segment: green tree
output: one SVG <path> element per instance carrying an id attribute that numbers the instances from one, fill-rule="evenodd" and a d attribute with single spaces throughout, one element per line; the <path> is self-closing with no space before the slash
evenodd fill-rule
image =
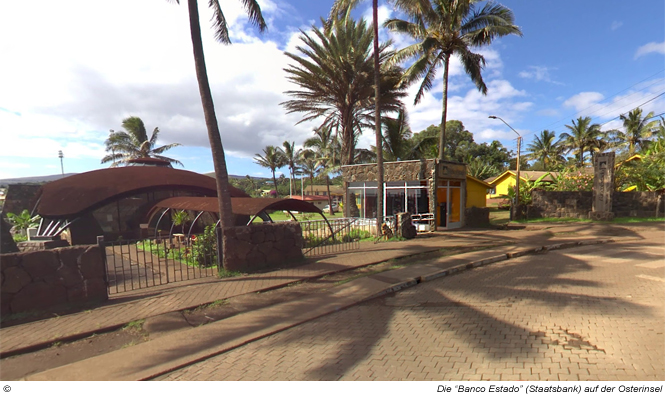
<path id="1" fill-rule="evenodd" d="M 299 168 L 301 172 L 309 177 L 310 185 L 310 195 L 314 195 L 313 188 L 313 179 L 318 173 L 320 169 L 320 164 L 318 160 L 314 151 L 309 149 L 304 149 L 301 153 L 299 160 Z"/>
<path id="2" fill-rule="evenodd" d="M 115 167 L 122 164 L 126 165 L 129 160 L 141 158 L 155 158 L 169 162 L 178 164 L 182 166 L 181 161 L 160 155 L 166 151 L 182 144 L 176 143 L 169 144 L 160 147 L 156 147 L 158 136 L 160 131 L 156 126 L 149 138 L 143 121 L 139 117 L 133 116 L 127 118 L 122 121 L 122 127 L 126 130 L 116 132 L 112 130 L 109 137 L 105 142 L 106 146 L 106 151 L 111 153 L 102 158 L 101 163 L 105 163 L 112 162 L 111 167 Z"/>
<path id="3" fill-rule="evenodd" d="M 336 144 L 335 139 L 330 128 L 323 126 L 315 130 L 315 136 L 306 140 L 303 147 L 311 149 L 317 162 L 320 176 L 324 176 L 326 181 L 328 201 L 329 201 L 330 213 L 334 215 L 332 200 L 332 197 L 330 193 L 330 173 L 331 173 L 337 170 L 338 162 L 336 159 L 335 152 Z"/>
<path id="4" fill-rule="evenodd" d="M 617 145 L 621 148 L 627 149 L 629 157 L 634 155 L 637 147 L 641 150 L 645 148 L 650 138 L 658 128 L 658 120 L 649 121 L 647 120 L 654 118 L 654 113 L 650 112 L 646 116 L 642 117 L 642 108 L 637 108 L 632 110 L 626 115 L 619 115 L 623 125 L 624 131 L 616 131 L 615 136 L 617 141 Z"/>
<path id="5" fill-rule="evenodd" d="M 173 224 L 176 226 L 181 226 L 181 233 L 185 235 L 185 226 L 188 221 L 189 223 L 190 217 L 186 210 L 178 210 L 173 213 L 173 218 L 172 216 Z"/>
<path id="6" fill-rule="evenodd" d="M 210 142 L 217 187 L 217 193 L 220 216 L 220 225 L 222 229 L 234 225 L 229 187 L 228 171 L 225 159 L 225 154 L 220 134 L 206 68 L 200 25 L 197 0 L 188 0 L 188 9 L 195 67 L 204 116 Z M 213 11 L 213 26 L 216 40 L 224 44 L 231 44 L 226 18 L 223 13 L 219 0 L 209 0 L 208 4 Z M 251 23 L 258 27 L 260 31 L 264 31 L 267 26 L 263 18 L 259 4 L 256 0 L 240 0 L 248 16 Z M 179 4 L 180 0 L 174 0 Z"/>
<path id="7" fill-rule="evenodd" d="M 372 58 L 372 45 L 373 35 L 363 21 L 356 22 L 349 18 L 334 24 L 328 32 L 313 27 L 311 33 L 302 32 L 300 39 L 304 45 L 296 47 L 304 56 L 285 53 L 294 63 L 285 68 L 289 80 L 299 88 L 285 92 L 293 98 L 283 103 L 288 113 L 300 112 L 304 114 L 300 122 L 323 118 L 322 125 L 335 130 L 339 130 L 341 143 L 341 162 L 346 165 L 354 163 L 354 150 L 357 136 L 363 129 L 374 126 L 374 70 Z M 382 71 L 380 89 L 382 113 L 396 112 L 402 105 L 401 100 L 406 94 L 400 84 L 401 70 L 398 66 L 387 66 L 386 61 L 392 54 L 388 49 L 389 43 L 383 43 L 379 50 Z"/>
<path id="8" fill-rule="evenodd" d="M 591 153 L 596 149 L 600 148 L 603 135 L 599 124 L 591 124 L 591 117 L 579 117 L 576 121 L 572 119 L 572 125 L 564 125 L 569 129 L 570 133 L 564 133 L 560 135 L 562 145 L 567 152 L 573 152 L 576 156 L 578 167 L 584 167 L 584 155 L 587 151 Z"/>
<path id="9" fill-rule="evenodd" d="M 401 109 L 398 113 L 396 118 L 383 117 L 383 155 L 387 161 L 394 161 L 415 159 L 417 154 L 412 148 L 411 143 L 412 133 L 408 124 L 408 118 L 405 110 Z"/>
<path id="10" fill-rule="evenodd" d="M 538 160 L 542 165 L 544 170 L 547 171 L 551 170 L 553 165 L 563 162 L 564 158 L 562 152 L 563 150 L 559 140 L 556 139 L 556 134 L 548 130 L 543 130 L 540 135 L 535 137 L 532 143 L 527 146 L 527 158 L 530 160 Z"/>
<path id="11" fill-rule="evenodd" d="M 398 51 L 393 59 L 397 63 L 414 57 L 418 58 L 404 73 L 404 80 L 409 83 L 422 79 L 414 101 L 416 105 L 422 98 L 424 93 L 432 88 L 437 69 L 443 66 L 443 104 L 438 156 L 442 161 L 445 157 L 448 84 L 448 74 L 451 55 L 458 55 L 466 71 L 480 92 L 487 94 L 487 89 L 481 73 L 486 61 L 482 55 L 472 52 L 473 48 L 490 45 L 495 38 L 513 34 L 521 36 L 521 31 L 514 23 L 514 16 L 511 10 L 499 4 L 488 2 L 480 10 L 477 6 L 480 0 L 432 0 L 428 1 L 410 0 L 397 0 L 397 7 L 406 14 L 410 20 L 390 19 L 384 24 L 391 30 L 409 35 L 418 42 Z"/>
<path id="12" fill-rule="evenodd" d="M 281 153 L 277 147 L 271 146 L 266 146 L 263 150 L 264 155 L 256 154 L 254 158 L 255 163 L 259 164 L 260 166 L 265 167 L 270 169 L 272 173 L 272 177 L 275 190 L 277 193 L 278 186 L 275 174 L 276 169 L 280 168 L 284 166 L 284 159 Z"/>
<path id="13" fill-rule="evenodd" d="M 298 158 L 301 152 L 301 149 L 295 150 L 295 142 L 283 141 L 283 147 L 279 148 L 285 164 L 288 168 L 290 173 L 289 184 L 289 195 L 293 195 L 293 182 L 297 165 Z"/>

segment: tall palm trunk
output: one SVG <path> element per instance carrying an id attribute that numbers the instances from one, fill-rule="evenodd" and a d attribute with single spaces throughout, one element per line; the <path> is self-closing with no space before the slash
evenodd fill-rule
<path id="1" fill-rule="evenodd" d="M 442 100 L 443 104 L 442 115 L 442 119 L 440 128 L 439 145 L 439 160 L 445 160 L 446 129 L 447 111 L 448 75 L 450 57 L 450 54 L 446 53 L 444 56 L 444 66 L 443 85 Z"/>
<path id="2" fill-rule="evenodd" d="M 378 0 L 373 0 L 373 21 L 374 43 L 374 74 L 375 96 L 375 129 L 377 157 L 377 209 L 376 218 L 377 236 L 381 234 L 381 229 L 383 222 L 384 169 L 383 168 L 383 148 L 380 116 L 381 112 L 380 105 L 380 75 L 379 52 L 378 21 Z"/>
<path id="3" fill-rule="evenodd" d="M 334 212 L 332 198 L 330 191 L 330 178 L 326 173 L 326 182 L 328 199 L 330 211 L 328 212 L 332 215 L 334 215 L 335 211 Z"/>
<path id="4" fill-rule="evenodd" d="M 278 197 L 277 181 L 276 180 L 275 171 L 273 168 L 272 172 L 272 176 L 275 189 L 276 197 Z"/>
<path id="5" fill-rule="evenodd" d="M 216 180 L 219 210 L 220 214 L 220 225 L 222 229 L 233 226 L 234 222 L 231 205 L 231 201 L 229 189 L 229 183 L 224 151 L 216 117 L 206 69 L 199 19 L 197 0 L 188 0 L 188 6 L 190 26 L 197 79 L 201 98 L 208 135 L 210 141 Z"/>

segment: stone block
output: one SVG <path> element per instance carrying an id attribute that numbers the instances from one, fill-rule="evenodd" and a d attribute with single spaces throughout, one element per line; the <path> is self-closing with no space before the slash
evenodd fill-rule
<path id="1" fill-rule="evenodd" d="M 87 294 L 87 298 L 86 302 L 95 301 L 95 302 L 108 300 L 108 296 L 107 283 L 101 278 L 94 278 L 85 280 L 85 286 Z"/>
<path id="2" fill-rule="evenodd" d="M 11 294 L 3 292 L 1 293 L 0 294 L 0 316 L 4 316 L 12 314 L 11 305 L 11 303 L 14 297 L 14 294 Z"/>
<path id="3" fill-rule="evenodd" d="M 23 287 L 31 283 L 32 279 L 28 272 L 22 268 L 18 266 L 14 266 L 6 269 L 3 271 L 4 280 L 2 284 L 2 292 L 12 294 L 18 293 Z"/>
<path id="4" fill-rule="evenodd" d="M 254 244 L 260 244 L 264 242 L 265 240 L 265 231 L 264 229 L 256 228 L 252 234 L 251 239 L 251 243 Z"/>
<path id="5" fill-rule="evenodd" d="M 23 254 L 17 253 L 13 253 L 9 254 L 3 254 L 0 258 L 0 266 L 2 269 L 19 265 L 21 261 L 21 255 Z"/>
<path id="6" fill-rule="evenodd" d="M 93 246 L 87 248 L 83 253 L 80 258 L 80 271 L 85 279 L 98 278 L 103 278 L 105 275 L 105 270 L 104 263 L 102 260 L 101 254 L 98 246 Z"/>
<path id="7" fill-rule="evenodd" d="M 30 275 L 35 280 L 47 277 L 54 276 L 59 265 L 58 256 L 57 251 L 36 251 L 34 252 L 25 253 L 22 258 L 22 266 Z"/>
<path id="8" fill-rule="evenodd" d="M 56 272 L 56 277 L 62 279 L 62 284 L 68 287 L 83 283 L 84 280 L 83 275 L 78 269 L 78 265 L 73 267 L 68 265 L 61 265 Z"/>
<path id="9" fill-rule="evenodd" d="M 52 307 L 67 303 L 67 292 L 64 286 L 52 286 L 40 281 L 29 284 L 22 288 L 20 292 L 15 295 L 11 303 L 11 309 L 13 313 L 16 313 L 35 310 L 42 311 L 47 310 Z"/>

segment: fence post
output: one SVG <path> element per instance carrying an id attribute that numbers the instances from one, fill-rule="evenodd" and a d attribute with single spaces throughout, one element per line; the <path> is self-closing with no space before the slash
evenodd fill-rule
<path id="1" fill-rule="evenodd" d="M 107 288 L 107 294 L 110 294 L 108 268 L 105 239 L 103 235 L 97 237 L 97 244 L 99 248 L 101 256 L 101 261 L 104 267 L 104 275 L 103 279 L 105 284 Z"/>

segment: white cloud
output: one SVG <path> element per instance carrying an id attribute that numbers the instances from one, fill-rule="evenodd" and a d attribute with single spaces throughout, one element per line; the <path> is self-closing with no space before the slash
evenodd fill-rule
<path id="1" fill-rule="evenodd" d="M 186 6 L 160 2 L 153 4 L 124 0 L 91 3 L 79 0 L 76 4 L 79 14 L 64 14 L 53 2 L 44 2 L 38 14 L 33 12 L 34 5 L 21 2 L 3 4 L 0 14 L 0 37 L 21 37 L 21 45 L 15 45 L 13 40 L 0 39 L 0 52 L 13 62 L 3 62 L 0 77 L 0 108 L 3 143 L 0 148 L 0 156 L 49 157 L 54 149 L 63 149 L 69 157 L 101 157 L 109 129 L 120 129 L 121 119 L 131 115 L 141 116 L 149 129 L 160 127 L 160 143 L 180 142 L 186 146 L 209 146 L 194 69 Z M 223 142 L 228 153 L 250 158 L 260 145 L 280 143 L 286 139 L 300 141 L 311 132 L 310 125 L 296 125 L 299 115 L 287 115 L 279 103 L 289 98 L 283 92 L 291 88 L 282 69 L 289 63 L 278 44 L 270 40 L 260 41 L 247 21 L 240 1 L 224 4 L 224 13 L 231 27 L 232 46 L 216 43 L 208 21 L 211 15 L 206 2 L 200 2 L 202 29 L 208 74 Z M 279 10 L 272 1 L 261 1 L 264 17 Z M 81 15 L 98 16 L 114 23 L 106 27 L 95 17 L 80 18 Z M 33 15 L 31 24 L 10 15 Z M 290 32 L 294 40 L 298 33 Z"/>
<path id="2" fill-rule="evenodd" d="M 535 80 L 536 81 L 543 81 L 548 82 L 559 85 L 563 85 L 562 83 L 555 81 L 550 78 L 550 70 L 555 70 L 557 69 L 541 66 L 528 66 L 528 70 L 524 70 L 518 73 L 518 76 L 522 78 Z"/>
<path id="3" fill-rule="evenodd" d="M 566 107 L 572 107 L 579 111 L 585 110 L 597 104 L 605 98 L 601 93 L 595 92 L 581 92 L 564 101 L 563 105 Z"/>
<path id="4" fill-rule="evenodd" d="M 619 29 L 623 24 L 623 22 L 619 21 L 613 21 L 610 28 L 611 28 L 612 31 Z"/>
<path id="5" fill-rule="evenodd" d="M 537 112 L 538 115 L 547 116 L 559 116 L 559 111 L 555 109 L 542 109 Z"/>
<path id="6" fill-rule="evenodd" d="M 665 55 L 665 41 L 659 43 L 657 42 L 651 42 L 639 47 L 635 54 L 634 58 L 636 59 L 644 55 L 651 53 L 657 53 Z"/>

